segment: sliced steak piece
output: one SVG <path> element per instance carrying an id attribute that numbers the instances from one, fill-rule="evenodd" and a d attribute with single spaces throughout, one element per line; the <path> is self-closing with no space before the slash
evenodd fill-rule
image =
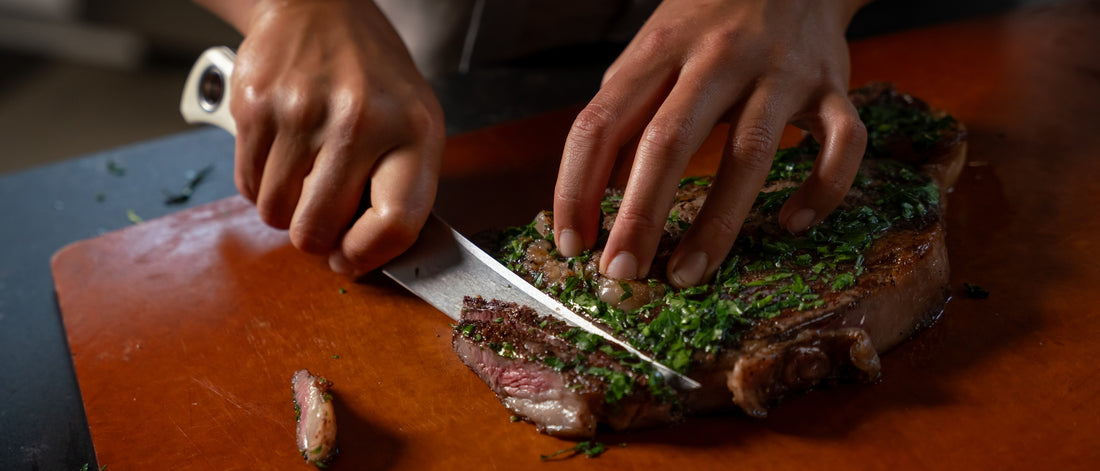
<path id="1" fill-rule="evenodd" d="M 650 371 L 644 368 L 632 368 L 629 361 L 623 361 L 629 354 L 595 336 L 571 327 L 556 319 L 541 317 L 528 307 L 480 298 L 466 298 L 462 322 L 455 326 L 452 343 L 460 358 L 497 394 L 503 405 L 519 418 L 535 424 L 542 433 L 566 437 L 585 437 L 594 434 L 598 423 L 606 423 L 619 430 L 668 422 L 680 416 L 675 401 L 656 399 L 649 389 Z"/>
<path id="2" fill-rule="evenodd" d="M 955 182 L 965 158 L 965 128 L 951 117 L 886 84 L 872 84 L 850 94 L 869 131 L 869 145 L 855 182 L 841 206 L 823 222 L 800 235 L 789 234 L 776 223 L 779 208 L 809 174 L 819 147 L 810 137 L 794 148 L 779 150 L 767 179 L 727 259 L 709 285 L 679 290 L 670 286 L 664 276 L 667 259 L 700 210 L 712 182 L 710 177 L 685 178 L 680 184 L 652 270 L 643 280 L 613 280 L 597 273 L 600 249 L 566 260 L 553 249 L 553 214 L 541 212 L 530 225 L 503 231 L 492 249 L 506 265 L 540 288 L 668 366 L 703 383 L 701 390 L 673 391 L 634 357 L 609 345 L 593 346 L 562 323 L 539 318 L 526 307 L 468 298 L 463 321 L 455 328 L 454 345 L 461 359 L 483 379 L 513 413 L 551 435 L 591 436 L 600 422 L 620 430 L 676 421 L 684 416 L 738 407 L 752 417 L 766 417 L 769 408 L 786 395 L 838 380 L 874 381 L 880 375 L 879 355 L 936 320 L 948 296 L 948 266 L 944 222 L 947 190 Z M 623 192 L 611 188 L 602 202 L 604 232 L 613 225 Z M 575 367 L 559 368 L 561 360 Z"/>
<path id="3" fill-rule="evenodd" d="M 297 412 L 297 438 L 298 448 L 305 460 L 309 463 L 322 467 L 328 464 L 336 455 L 336 427 L 334 407 L 329 390 L 332 386 L 332 382 L 312 374 L 305 368 L 295 372 L 292 377 L 292 387 L 294 404 Z"/>

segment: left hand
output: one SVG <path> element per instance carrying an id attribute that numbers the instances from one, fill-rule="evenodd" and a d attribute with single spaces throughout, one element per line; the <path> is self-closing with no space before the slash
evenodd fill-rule
<path id="1" fill-rule="evenodd" d="M 574 257 L 595 244 L 599 227 L 599 204 L 620 151 L 634 138 L 638 140 L 622 204 L 600 262 L 600 271 L 611 278 L 632 279 L 648 274 L 679 181 L 692 155 L 718 122 L 729 121 L 731 127 L 716 178 L 702 210 L 668 262 L 668 280 L 677 287 L 693 286 L 711 278 L 725 259 L 767 175 L 785 124 L 792 123 L 810 131 L 823 146 L 811 175 L 781 209 L 779 223 L 791 232 L 801 231 L 825 218 L 840 203 L 856 175 L 866 142 L 866 132 L 846 94 L 849 86 L 849 57 L 843 31 L 863 0 L 822 1 L 806 0 L 668 0 L 662 3 L 605 75 L 600 91 L 577 117 L 567 139 L 555 191 L 554 234 L 561 254 Z"/>

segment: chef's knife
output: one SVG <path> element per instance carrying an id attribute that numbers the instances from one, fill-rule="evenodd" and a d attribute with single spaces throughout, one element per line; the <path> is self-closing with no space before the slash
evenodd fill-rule
<path id="1" fill-rule="evenodd" d="M 477 296 L 529 306 L 541 315 L 555 317 L 620 346 L 648 362 L 673 385 L 681 389 L 696 389 L 701 386 L 698 382 L 663 365 L 607 332 L 584 317 L 575 313 L 555 299 L 537 289 L 468 240 L 433 213 L 426 223 L 414 245 L 400 256 L 382 267 L 382 271 L 395 281 L 456 321 L 460 319 L 464 296 Z M 236 125 L 228 106 L 231 90 L 230 82 L 236 54 L 227 47 L 215 47 L 204 52 L 193 67 L 187 79 L 181 99 L 180 110 L 186 122 L 216 125 L 235 135 Z"/>

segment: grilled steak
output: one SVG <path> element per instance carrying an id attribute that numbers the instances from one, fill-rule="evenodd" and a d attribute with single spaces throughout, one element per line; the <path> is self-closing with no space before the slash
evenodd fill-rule
<path id="1" fill-rule="evenodd" d="M 737 406 L 750 416 L 763 417 L 782 396 L 837 380 L 873 381 L 880 375 L 879 355 L 937 318 L 948 295 L 948 266 L 943 218 L 947 190 L 956 179 L 965 158 L 965 128 L 953 118 L 886 84 L 873 84 L 850 93 L 869 131 L 868 147 L 856 181 L 840 207 L 826 220 L 802 234 L 791 235 L 777 225 L 777 211 L 809 173 L 819 147 L 811 138 L 777 153 L 771 172 L 727 260 L 710 284 L 678 291 L 663 278 L 667 259 L 705 201 L 711 177 L 685 178 L 681 183 L 655 262 L 646 280 L 613 280 L 598 274 L 599 248 L 576 258 L 564 259 L 553 249 L 552 214 L 541 212 L 530 225 L 503 231 L 492 249 L 503 262 L 530 282 L 672 368 L 703 383 L 699 391 L 674 391 L 646 364 L 617 347 L 556 320 L 540 317 L 527 307 L 468 297 L 462 321 L 454 327 L 453 345 L 461 360 L 481 377 L 514 415 L 536 425 L 542 433 L 572 437 L 591 437 L 599 423 L 621 430 L 677 421 L 683 417 Z M 611 188 L 602 203 L 604 232 L 613 226 L 622 192 Z"/>

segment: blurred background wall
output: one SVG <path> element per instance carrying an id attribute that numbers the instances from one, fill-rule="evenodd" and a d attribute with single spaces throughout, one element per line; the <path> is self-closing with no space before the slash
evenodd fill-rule
<path id="1" fill-rule="evenodd" d="M 191 61 L 208 45 L 237 45 L 241 37 L 231 28 L 187 0 L 0 0 L 0 174 L 185 130 L 189 128 L 179 117 L 177 109 L 180 90 Z M 850 30 L 850 36 L 857 38 L 935 23 L 992 14 L 1024 4 L 1040 3 L 1048 0 L 879 0 L 859 13 Z M 611 58 L 616 49 L 603 47 L 591 49 Z M 519 66 L 531 67 L 533 60 Z M 572 52 L 557 57 L 571 57 Z"/>

